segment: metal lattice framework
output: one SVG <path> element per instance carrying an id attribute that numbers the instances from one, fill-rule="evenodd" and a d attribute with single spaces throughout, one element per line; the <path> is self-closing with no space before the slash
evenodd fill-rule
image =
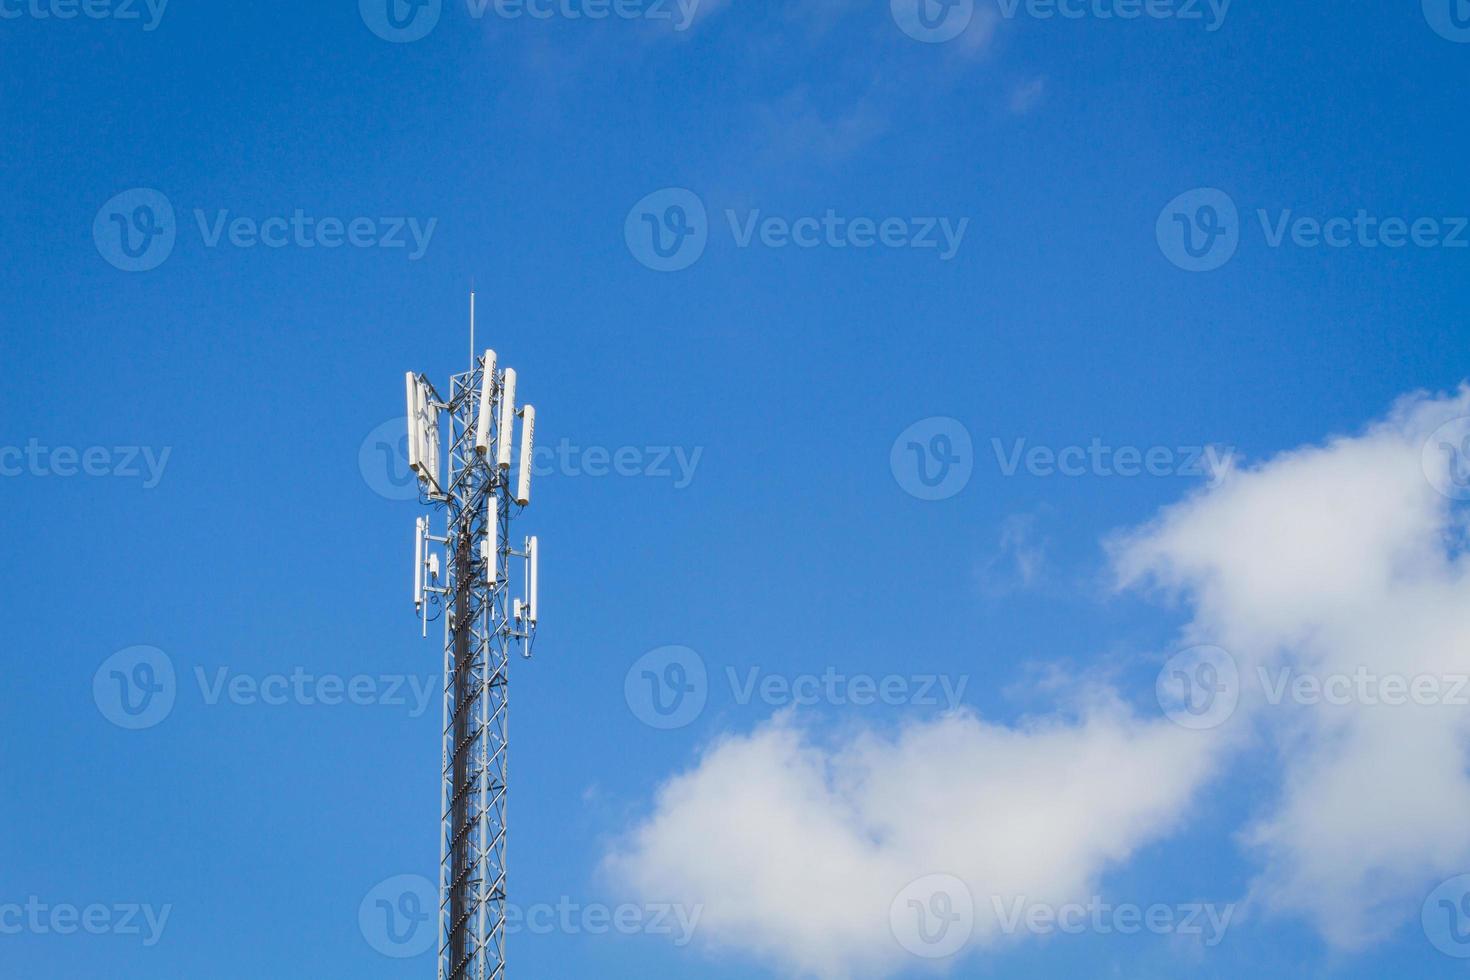
<path id="1" fill-rule="evenodd" d="M 513 380 L 495 371 L 493 352 L 474 360 L 470 371 L 452 376 L 447 402 L 421 377 L 429 412 L 446 419 L 447 466 L 441 490 L 436 481 L 425 479 L 424 502 L 444 506 L 447 531 L 442 538 L 427 531 L 427 519 L 421 518 L 417 596 L 426 625 L 435 606 L 445 622 L 438 979 L 443 980 L 502 980 L 505 976 L 509 667 L 513 645 L 521 643 L 527 657 L 535 630 L 535 540 L 528 538 L 524 551 L 511 548 L 510 523 L 529 498 L 528 476 L 513 490 L 509 468 L 497 461 L 500 444 L 510 445 L 515 416 Z M 522 558 L 529 602 L 511 596 L 511 565 L 513 559 Z M 443 547 L 446 568 L 442 583 L 425 548 Z M 530 425 L 523 425 L 522 468 L 529 460 Z M 492 417 L 481 427 L 477 446 L 477 418 L 488 410 Z M 410 439 L 421 438 L 410 421 Z M 512 403 L 503 413 L 502 398 Z"/>

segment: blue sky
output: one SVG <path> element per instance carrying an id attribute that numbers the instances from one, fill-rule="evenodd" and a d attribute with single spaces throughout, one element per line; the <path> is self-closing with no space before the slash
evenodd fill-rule
<path id="1" fill-rule="evenodd" d="M 833 878 L 803 873 L 801 901 L 740 918 L 724 886 L 743 861 L 726 839 L 671 845 L 688 814 L 657 793 L 673 777 L 722 813 L 829 770 L 831 797 L 792 812 L 802 828 L 847 808 L 843 747 L 947 731 L 922 678 L 948 680 L 974 742 L 937 781 L 955 784 L 1009 752 L 1041 769 L 1087 756 L 1099 731 L 1160 772 L 1099 773 L 1122 836 L 1078 847 L 1077 880 L 1037 882 L 1054 899 L 1242 908 L 1217 946 L 1175 934 L 983 935 L 954 966 L 954 976 L 1457 977 L 1466 969 L 1420 926 L 1420 899 L 1470 865 L 1464 826 L 1434 839 L 1435 817 L 1461 817 L 1456 768 L 1404 793 L 1362 783 L 1362 810 L 1388 795 L 1428 847 L 1383 847 L 1398 895 L 1364 924 L 1301 884 L 1302 829 L 1324 742 L 1293 743 L 1268 719 L 1205 760 L 1154 697 L 1161 665 L 1195 642 L 1228 648 L 1245 673 L 1303 638 L 1364 633 L 1336 604 L 1290 630 L 1242 584 L 1370 528 L 1414 542 L 1461 521 L 1453 493 L 1412 497 L 1440 522 L 1400 526 L 1410 490 L 1374 509 L 1376 420 L 1413 442 L 1460 411 L 1453 394 L 1391 421 L 1402 395 L 1454 391 L 1464 377 L 1470 200 L 1464 178 L 1470 10 L 1424 4 L 1160 6 L 1201 16 L 1103 17 L 1129 5 L 998 4 L 913 11 L 900 3 L 704 1 L 687 24 L 677 4 L 593 20 L 577 2 L 538 18 L 446 0 L 423 38 L 399 42 L 371 4 L 101 5 L 67 20 L 64 0 L 0 0 L 6 91 L 0 99 L 0 283 L 7 648 L 0 886 L 0 973 L 9 976 L 428 976 L 433 956 L 393 957 L 359 908 L 387 880 L 435 873 L 440 650 L 420 637 L 408 598 L 413 517 L 376 445 L 402 413 L 402 372 L 464 370 L 468 289 L 478 289 L 480 338 L 517 369 L 550 456 L 520 528 L 542 540 L 544 613 L 536 659 L 513 664 L 512 899 L 525 906 L 709 905 L 692 943 L 558 926 L 511 937 L 518 976 L 835 977 L 851 966 L 823 940 Z M 167 715 L 136 731 L 109 720 L 104 661 L 139 646 L 158 650 L 175 672 Z M 706 669 L 702 709 L 672 730 L 647 724 L 639 659 L 672 645 Z M 869 809 L 873 868 L 911 878 L 986 866 L 889 845 L 904 835 Z M 892 705 L 821 695 L 795 708 L 781 685 L 832 673 L 909 684 Z M 1258 478 L 1263 505 L 1236 513 L 1196 465 L 1209 446 Z M 1322 466 L 1344 497 L 1302 490 L 1280 454 L 1358 433 Z M 1274 513 L 1354 517 L 1268 562 Z M 31 901 L 101 908 L 99 936 L 4 916 Z M 1088 780 L 1059 774 L 1033 815 L 1093 811 Z M 803 855 L 803 836 L 751 818 L 752 849 Z M 1439 565 L 1415 623 L 1433 622 L 1461 581 Z M 321 678 L 361 677 L 365 703 L 322 704 Z M 885 976 L 932 976 L 927 960 L 883 955 L 866 964 Z M 1121 475 L 1118 449 L 1161 449 L 1155 474 Z M 970 815 L 916 795 L 913 826 L 945 807 L 947 830 Z M 242 692 L 309 674 L 276 705 Z M 975 812 L 974 840 L 1021 830 Z M 1096 443 L 1112 462 L 1070 453 L 1074 476 L 1046 460 Z M 1287 578 L 1281 595 L 1312 609 L 1308 583 Z M 741 695 L 750 674 L 777 679 L 770 695 Z M 780 895 L 754 872 L 751 908 Z M 151 938 L 142 908 L 168 918 Z"/>

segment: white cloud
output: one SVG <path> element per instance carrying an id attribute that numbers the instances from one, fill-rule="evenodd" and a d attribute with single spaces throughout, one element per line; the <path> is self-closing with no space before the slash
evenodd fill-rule
<path id="1" fill-rule="evenodd" d="M 1470 390 L 1450 397 L 1411 396 L 1370 429 L 1238 470 L 1110 544 L 1121 586 L 1156 585 L 1184 600 L 1192 619 L 1179 642 L 1216 644 L 1232 652 L 1241 669 L 1241 707 L 1224 727 L 1198 733 L 1132 711 L 1107 691 L 1091 687 L 1067 712 L 1010 727 L 963 713 L 912 723 L 891 737 L 867 733 L 823 742 L 789 714 L 712 745 L 693 768 L 663 785 L 650 816 L 630 832 L 606 863 L 613 876 L 647 900 L 703 904 L 702 941 L 762 958 L 787 973 L 832 978 L 888 975 L 908 963 L 889 929 L 889 905 L 910 880 L 935 873 L 960 877 L 976 898 L 976 947 L 998 940 L 993 896 L 1054 904 L 1087 900 L 1106 871 L 1167 834 L 1205 797 L 1200 788 L 1226 758 L 1279 774 L 1277 793 L 1241 839 L 1261 869 L 1252 894 L 1267 910 L 1308 917 L 1336 947 L 1360 948 L 1402 924 L 1438 879 L 1470 870 L 1470 710 L 1447 706 L 1267 704 L 1261 670 L 1441 677 L 1470 671 L 1470 589 L 1462 512 L 1438 489 L 1470 469 L 1470 423 L 1448 440 L 1430 436 L 1450 419 L 1470 415 Z M 1257 733 L 1266 733 L 1275 752 L 1237 752 Z"/>
<path id="2" fill-rule="evenodd" d="M 1470 672 L 1470 581 L 1462 552 L 1463 516 L 1435 486 L 1446 486 L 1450 468 L 1465 465 L 1429 438 L 1441 425 L 1470 413 L 1470 392 L 1450 397 L 1413 396 L 1362 434 L 1287 453 L 1253 469 L 1234 471 L 1217 487 L 1166 511 L 1155 523 L 1118 541 L 1115 561 L 1124 582 L 1152 581 L 1184 595 L 1195 610 L 1190 635 L 1229 649 L 1242 669 L 1242 709 L 1234 724 L 1254 721 L 1273 738 L 1282 779 L 1280 799 L 1246 835 L 1264 866 L 1254 894 L 1269 908 L 1306 914 L 1332 944 L 1351 950 L 1381 938 L 1414 913 L 1433 878 L 1470 870 L 1470 778 L 1467 774 L 1470 714 L 1463 705 L 1370 704 L 1355 695 L 1345 705 L 1267 701 L 1283 675 L 1443 678 Z"/>
<path id="3" fill-rule="evenodd" d="M 832 978 L 887 975 L 908 956 L 889 930 L 890 905 L 911 880 L 929 874 L 950 874 L 966 882 L 975 900 L 977 942 L 983 944 L 999 937 L 994 895 L 1009 909 L 1017 897 L 1048 904 L 1087 900 L 1104 870 L 1171 828 L 1209 768 L 1208 742 L 1163 720 L 1141 720 L 1106 695 L 1094 694 L 1077 721 L 1043 720 L 1017 729 L 985 723 L 967 712 L 909 725 L 891 739 L 867 733 L 828 747 L 815 742 L 789 714 L 711 747 L 694 769 L 671 780 L 659 793 L 654 813 L 607 862 L 614 876 L 647 900 L 704 905 L 698 937 L 713 947 L 739 949 L 795 974 Z"/>

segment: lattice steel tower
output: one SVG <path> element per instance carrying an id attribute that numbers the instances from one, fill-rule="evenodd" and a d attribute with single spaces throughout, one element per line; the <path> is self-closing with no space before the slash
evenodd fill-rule
<path id="1" fill-rule="evenodd" d="M 538 541 L 529 536 L 519 550 L 511 545 L 511 521 L 530 501 L 535 413 L 533 406 L 516 407 L 516 370 L 498 371 L 493 349 L 477 357 L 474 345 L 474 297 L 471 293 L 471 369 L 450 377 L 449 397 L 445 400 L 422 374 L 407 375 L 409 458 L 420 482 L 420 502 L 444 509 L 445 534 L 433 534 L 429 516 L 416 521 L 414 600 L 426 637 L 430 620 L 444 619 L 444 717 L 441 792 L 441 839 L 438 980 L 504 980 L 507 888 L 508 670 L 514 647 L 529 657 L 536 630 L 538 598 Z M 515 419 L 521 419 L 519 454 L 513 453 Z M 520 573 L 520 589 L 512 588 L 513 565 Z M 446 466 L 441 474 L 440 450 L 447 447 Z"/>

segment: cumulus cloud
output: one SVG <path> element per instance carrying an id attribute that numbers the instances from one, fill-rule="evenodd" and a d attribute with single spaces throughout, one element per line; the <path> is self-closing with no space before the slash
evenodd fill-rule
<path id="1" fill-rule="evenodd" d="M 1407 397 L 1384 419 L 1359 434 L 1280 455 L 1255 468 L 1232 471 L 1218 486 L 1167 510 L 1153 523 L 1119 539 L 1114 550 L 1122 583 L 1151 582 L 1184 596 L 1194 611 L 1190 635 L 1228 649 L 1240 667 L 1241 709 L 1231 724 L 1256 723 L 1274 742 L 1281 779 L 1280 798 L 1245 835 L 1263 864 L 1255 895 L 1268 907 L 1307 915 L 1331 943 L 1353 950 L 1379 939 L 1413 913 L 1432 879 L 1470 869 L 1470 779 L 1467 775 L 1470 711 L 1455 698 L 1456 679 L 1470 673 L 1470 584 L 1464 552 L 1464 515 L 1453 499 L 1463 480 L 1470 391 L 1450 397 Z M 1435 693 L 1426 699 L 1405 698 L 1394 688 L 1401 681 Z M 1326 683 L 1336 683 L 1336 694 L 1316 693 Z"/>
<path id="2" fill-rule="evenodd" d="M 1417 912 L 1422 895 L 1442 877 L 1470 870 L 1470 710 L 1451 704 L 1382 703 L 1357 694 L 1341 704 L 1282 696 L 1283 678 L 1359 676 L 1448 679 L 1470 673 L 1470 597 L 1464 513 L 1452 498 L 1470 493 L 1470 390 L 1453 396 L 1410 396 L 1368 429 L 1241 468 L 1109 543 L 1120 588 L 1149 587 L 1184 602 L 1191 618 L 1179 644 L 1208 643 L 1227 649 L 1238 667 L 1240 707 L 1222 727 L 1190 731 L 1096 687 L 1077 693 L 1052 716 L 1003 726 L 966 712 L 912 721 L 895 733 L 824 736 L 791 713 L 718 741 L 660 789 L 649 816 L 629 832 L 606 861 L 614 877 L 649 900 L 704 905 L 699 935 L 707 944 L 757 956 L 791 974 L 832 978 L 888 975 L 912 963 L 890 925 L 893 902 L 915 878 L 944 873 L 962 881 L 975 900 L 972 950 L 1004 939 L 1000 910 L 1017 898 L 1052 905 L 1087 901 L 1105 872 L 1169 833 L 1205 798 L 1204 784 L 1227 763 L 1271 767 L 1279 785 L 1240 840 L 1260 869 L 1252 895 L 1267 910 L 1306 917 L 1338 948 L 1370 944 Z M 1274 751 L 1238 751 L 1263 735 Z"/>
<path id="3" fill-rule="evenodd" d="M 1001 939 L 1003 917 L 1016 899 L 1051 904 L 1087 900 L 1104 870 L 1171 828 L 1209 769 L 1208 743 L 1161 719 L 1142 720 L 1106 694 L 1095 693 L 1074 720 L 1045 719 L 1016 728 L 990 724 L 963 712 L 909 725 L 889 738 L 869 733 L 826 745 L 786 713 L 748 734 L 726 738 L 709 749 L 696 767 L 663 786 L 651 816 L 608 861 L 614 876 L 651 900 L 703 904 L 699 937 L 712 946 L 738 948 L 796 974 L 830 978 L 887 975 L 909 956 L 889 928 L 894 902 L 914 879 L 937 873 L 963 880 L 974 904 L 976 943 Z"/>

